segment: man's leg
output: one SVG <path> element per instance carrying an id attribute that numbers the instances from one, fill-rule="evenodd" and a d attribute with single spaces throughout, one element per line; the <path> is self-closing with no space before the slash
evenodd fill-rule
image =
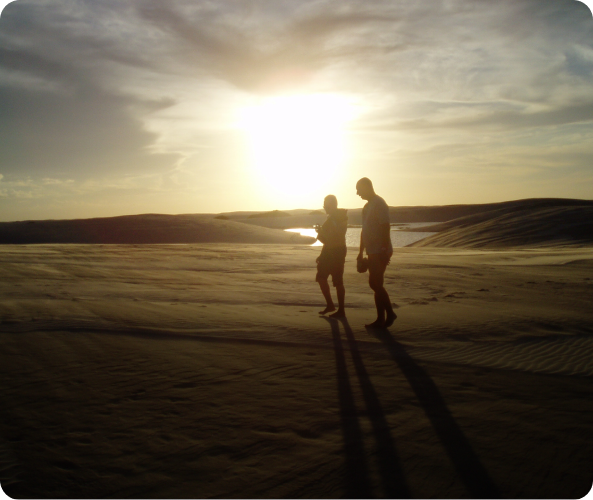
<path id="1" fill-rule="evenodd" d="M 376 327 L 387 327 L 392 325 L 397 316 L 393 310 L 389 296 L 384 286 L 384 274 L 387 266 L 381 260 L 379 256 L 371 255 L 369 258 L 369 285 L 374 292 L 374 296 L 377 312 L 377 319 L 373 323 L 365 326 Z"/>
<path id="2" fill-rule="evenodd" d="M 386 318 L 384 326 L 389 328 L 393 323 L 397 317 L 393 309 L 390 298 L 385 288 L 382 287 L 383 292 L 382 299 L 386 314 Z"/>
<path id="3" fill-rule="evenodd" d="M 385 322 L 385 314 L 384 299 L 381 295 L 381 291 L 383 288 L 383 281 L 384 269 L 376 255 L 369 255 L 369 285 L 374 293 L 374 297 L 377 313 L 377 318 L 373 323 L 365 325 L 371 327 L 383 327 Z"/>
<path id="4" fill-rule="evenodd" d="M 373 323 L 365 325 L 371 327 L 383 327 L 385 323 L 385 312 L 384 301 L 380 297 L 378 290 L 375 290 L 374 285 L 371 285 L 371 287 L 374 291 L 374 299 L 376 307 L 377 315 L 377 319 Z"/>

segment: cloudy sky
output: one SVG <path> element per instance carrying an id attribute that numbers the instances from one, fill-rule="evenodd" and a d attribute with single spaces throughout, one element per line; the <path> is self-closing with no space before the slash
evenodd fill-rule
<path id="1" fill-rule="evenodd" d="M 7 5 L 0 16 L 0 220 L 75 218 L 144 213 L 216 213 L 226 211 L 319 208 L 326 193 L 337 194 L 341 207 L 354 208 L 362 205 L 353 185 L 362 175 L 372 179 L 379 194 L 392 206 L 492 202 L 534 197 L 593 198 L 593 22 L 590 10 L 577 0 L 312 0 L 18 0 Z"/>

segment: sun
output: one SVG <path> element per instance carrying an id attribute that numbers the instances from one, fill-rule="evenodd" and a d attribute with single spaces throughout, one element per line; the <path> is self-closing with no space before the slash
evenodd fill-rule
<path id="1" fill-rule="evenodd" d="M 248 134 L 252 166 L 265 185 L 290 198 L 297 198 L 305 193 L 325 193 L 331 186 L 332 180 L 344 165 L 348 155 L 345 128 L 354 115 L 354 106 L 347 98 L 334 94 L 301 94 L 299 95 L 277 96 L 265 98 L 245 110 L 242 121 L 242 126 Z"/>

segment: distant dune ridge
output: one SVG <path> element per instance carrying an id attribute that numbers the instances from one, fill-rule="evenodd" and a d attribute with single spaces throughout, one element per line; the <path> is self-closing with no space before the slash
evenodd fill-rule
<path id="1" fill-rule="evenodd" d="M 583 200 L 535 199 L 507 203 L 495 209 L 477 213 L 432 226 L 422 227 L 422 231 L 435 231 L 439 233 L 409 245 L 416 247 L 444 247 L 489 248 L 524 247 L 559 245 L 593 245 L 593 201 Z"/>
<path id="2" fill-rule="evenodd" d="M 276 217 L 290 217 L 291 215 L 290 213 L 277 210 L 273 210 L 273 211 L 254 214 L 250 215 L 249 218 L 257 218 Z"/>
<path id="3" fill-rule="evenodd" d="M 314 239 L 294 234 L 286 234 L 283 229 L 307 227 L 322 223 L 326 217 L 323 212 L 306 209 L 260 212 L 230 212 L 219 214 L 196 214 L 174 215 L 150 214 L 88 219 L 8 222 L 0 223 L 0 244 L 69 243 L 120 243 L 127 244 L 174 243 L 283 243 L 311 244 Z M 406 207 L 390 207 L 390 223 L 419 222 L 434 222 L 439 224 L 415 229 L 422 232 L 440 232 L 410 246 L 489 248 L 553 245 L 593 245 L 593 200 L 550 199 L 532 199 L 486 204 Z M 349 225 L 360 225 L 362 208 L 348 209 Z"/>
<path id="4" fill-rule="evenodd" d="M 530 210 L 560 206 L 593 206 L 593 201 L 589 200 L 554 198 L 535 198 L 484 204 L 469 204 L 434 206 L 402 207 L 390 207 L 391 222 L 443 222 L 452 221 L 463 217 L 476 216 L 481 220 L 492 218 L 497 213 L 505 213 L 520 210 Z"/>
<path id="5" fill-rule="evenodd" d="M 289 233 L 228 220 L 219 220 L 205 215 L 175 215 L 147 214 L 142 215 L 72 220 L 56 220 L 13 222 L 0 223 L 0 243 L 7 244 L 64 243 L 142 244 L 181 243 L 258 243 L 311 244 L 315 239 L 294 233 Z"/>

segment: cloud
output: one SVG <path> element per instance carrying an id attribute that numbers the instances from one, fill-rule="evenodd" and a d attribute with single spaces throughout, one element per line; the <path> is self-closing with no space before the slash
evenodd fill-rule
<path id="1" fill-rule="evenodd" d="M 146 149 L 155 141 L 155 134 L 145 131 L 138 115 L 142 115 L 137 110 L 154 109 L 167 103 L 153 103 L 107 93 L 95 88 L 79 88 L 70 94 L 62 95 L 40 93 L 25 89 L 8 91 L 0 88 L 0 99 L 3 103 L 3 111 L 0 117 L 0 163 L 4 172 L 50 173 L 71 176 L 87 176 L 119 171 L 123 169 L 132 171 L 162 169 L 172 167 L 178 158 L 174 155 L 151 155 Z"/>
<path id="2" fill-rule="evenodd" d="M 425 110 L 431 107 L 431 113 L 423 112 L 423 117 L 410 120 L 402 119 L 394 119 L 393 114 L 381 113 L 367 120 L 367 124 L 360 125 L 357 130 L 392 131 L 421 131 L 454 130 L 500 132 L 508 133 L 514 130 L 547 127 L 557 127 L 577 123 L 584 123 L 593 124 L 593 101 L 570 105 L 557 106 L 542 110 L 532 111 L 526 110 L 524 106 L 518 106 L 511 103 L 457 103 L 417 103 Z"/>
<path id="3" fill-rule="evenodd" d="M 335 5 L 323 12 L 309 12 L 308 8 L 295 9 L 287 15 L 285 11 L 280 18 L 270 18 L 255 9 L 253 3 L 247 3 L 231 13 L 222 9 L 201 9 L 191 15 L 184 14 L 192 4 L 167 2 L 160 0 L 150 0 L 138 4 L 138 11 L 141 17 L 158 29 L 179 41 L 178 55 L 193 63 L 197 71 L 230 83 L 239 89 L 251 92 L 263 92 L 281 90 L 306 83 L 318 71 L 353 52 L 347 43 L 335 43 L 335 38 L 349 32 L 362 28 L 369 32 L 374 24 L 385 24 L 391 20 L 387 17 L 359 7 L 356 12 L 339 9 L 335 13 Z"/>
<path id="4" fill-rule="evenodd" d="M 101 52 L 99 41 L 88 32 L 78 35 L 76 23 L 72 22 L 68 8 L 60 9 L 44 3 L 20 6 L 20 2 L 15 7 L 9 6 L 2 15 L 0 53 L 0 101 L 2 109 L 0 117 L 0 164 L 4 173 L 48 174 L 83 177 L 121 171 L 155 170 L 172 168 L 180 157 L 174 154 L 162 155 L 149 154 L 148 149 L 155 141 L 156 134 L 145 129 L 143 118 L 174 103 L 169 99 L 152 99 L 131 95 L 120 90 L 93 64 L 102 65 L 101 56 L 94 63 L 91 56 L 100 54 L 109 61 L 113 50 L 113 44 L 107 44 Z M 77 5 L 64 2 L 64 7 Z M 41 18 L 42 13 L 48 13 L 47 18 Z"/>
<path id="5" fill-rule="evenodd" d="M 77 187 L 103 184 L 114 192 L 123 189 L 121 179 L 151 178 L 156 184 L 187 175 L 207 186 L 218 186 L 243 168 L 239 152 L 246 150 L 234 130 L 237 111 L 244 104 L 275 93 L 304 91 L 346 93 L 359 103 L 360 115 L 350 125 L 359 155 L 351 161 L 354 169 L 372 157 L 377 172 L 389 172 L 397 155 L 418 166 L 440 160 L 426 151 L 441 145 L 448 156 L 442 168 L 479 162 L 472 146 L 478 135 L 494 138 L 481 146 L 492 167 L 507 173 L 513 157 L 528 158 L 530 149 L 541 162 L 542 137 L 554 132 L 559 154 L 549 154 L 555 165 L 562 165 L 562 153 L 574 168 L 590 169 L 588 146 L 582 144 L 589 133 L 575 134 L 574 129 L 590 130 L 593 113 L 593 24 L 587 7 L 574 0 L 518 0 L 511 2 L 468 0 L 397 2 L 390 0 L 256 0 L 241 2 L 178 0 L 18 0 L 4 9 L 0 22 L 0 166 L 2 184 L 30 179 L 35 186 L 59 187 L 42 179 L 74 180 Z M 503 152 L 496 142 L 522 143 L 522 148 Z M 169 190 L 180 189 L 180 183 L 171 182 Z M 149 192 L 153 184 L 138 182 Z"/>

